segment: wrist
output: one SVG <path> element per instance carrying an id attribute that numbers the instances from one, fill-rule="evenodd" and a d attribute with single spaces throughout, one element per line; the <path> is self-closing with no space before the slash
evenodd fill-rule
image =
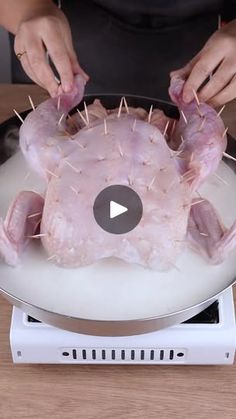
<path id="1" fill-rule="evenodd" d="M 0 0 L 0 24 L 6 28 L 7 30 L 15 35 L 19 28 L 22 23 L 30 20 L 37 17 L 51 15 L 57 15 L 59 10 L 52 0 L 21 0 L 20 2 L 17 0 L 8 0 L 6 3 L 4 0 Z M 11 11 L 14 10 L 14 12 Z"/>

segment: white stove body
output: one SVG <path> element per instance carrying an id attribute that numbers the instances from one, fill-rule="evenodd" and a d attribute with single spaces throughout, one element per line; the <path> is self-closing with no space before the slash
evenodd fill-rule
<path id="1" fill-rule="evenodd" d="M 230 364 L 234 362 L 236 343 L 236 330 L 232 287 L 219 296 L 219 323 L 204 324 L 196 323 L 184 323 L 154 332 L 135 336 L 113 337 L 103 337 L 84 335 L 63 330 L 41 323 L 29 322 L 27 315 L 17 308 L 13 308 L 10 336 L 10 344 L 14 363 L 98 364 Z"/>

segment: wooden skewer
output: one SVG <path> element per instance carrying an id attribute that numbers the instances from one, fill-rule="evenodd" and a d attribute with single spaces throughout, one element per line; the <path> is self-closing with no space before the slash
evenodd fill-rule
<path id="1" fill-rule="evenodd" d="M 78 127 L 76 123 L 73 118 L 72 118 L 70 114 L 66 115 L 68 116 L 68 118 L 77 130 L 78 130 Z"/>
<path id="2" fill-rule="evenodd" d="M 199 232 L 200 235 L 207 237 L 210 236 L 208 234 L 203 232 Z M 195 227 L 191 226 L 187 227 L 191 230 L 195 229 Z"/>
<path id="3" fill-rule="evenodd" d="M 200 110 L 200 109 L 197 105 L 197 111 L 200 117 L 203 117 L 204 115 Z"/>
<path id="4" fill-rule="evenodd" d="M 134 182 L 132 177 L 130 176 L 132 175 L 128 175 L 128 182 L 130 186 L 132 186 Z"/>
<path id="5" fill-rule="evenodd" d="M 196 92 L 194 89 L 192 89 L 194 96 L 198 106 L 200 105 L 200 102 Z"/>
<path id="6" fill-rule="evenodd" d="M 89 124 L 89 115 L 86 103 L 84 100 L 84 107 L 87 123 L 88 126 Z"/>
<path id="7" fill-rule="evenodd" d="M 119 152 L 122 158 L 124 155 L 124 154 L 121 147 L 120 143 L 118 143 L 118 146 Z"/>
<path id="8" fill-rule="evenodd" d="M 206 200 L 203 199 L 196 201 L 190 204 L 191 207 L 205 201 Z"/>
<path id="9" fill-rule="evenodd" d="M 181 136 L 181 142 L 177 150 L 171 150 L 170 148 L 171 153 L 171 157 L 173 158 L 177 156 L 182 153 L 183 153 L 184 149 L 184 139 L 182 135 Z"/>
<path id="10" fill-rule="evenodd" d="M 228 129 L 228 126 L 224 131 L 222 135 L 222 140 L 224 138 L 227 133 Z"/>
<path id="11" fill-rule="evenodd" d="M 57 105 L 57 109 L 59 112 L 60 108 L 61 100 L 61 96 L 58 97 Z"/>
<path id="12" fill-rule="evenodd" d="M 88 126 L 88 122 L 87 121 L 79 110 L 80 109 L 76 109 L 76 110 L 78 113 L 80 117 L 86 126 Z"/>
<path id="13" fill-rule="evenodd" d="M 151 105 L 150 108 L 148 116 L 148 123 L 152 122 L 151 121 L 152 114 L 153 110 L 153 105 Z"/>
<path id="14" fill-rule="evenodd" d="M 77 173 L 80 173 L 80 170 L 73 166 L 68 160 L 64 160 L 65 164 L 66 164 L 73 170 Z"/>
<path id="15" fill-rule="evenodd" d="M 41 212 L 36 212 L 38 213 L 31 214 L 28 216 L 26 217 L 28 218 L 32 218 L 38 216 L 42 214 Z"/>
<path id="16" fill-rule="evenodd" d="M 23 125 L 24 121 L 23 119 L 18 112 L 14 109 L 13 110 L 14 112 L 19 119 L 22 123 Z"/>
<path id="17" fill-rule="evenodd" d="M 35 232 L 36 230 L 39 226 L 42 220 L 42 216 L 39 220 L 38 219 L 35 225 Z"/>
<path id="18" fill-rule="evenodd" d="M 47 233 L 40 233 L 35 235 L 29 236 L 25 236 L 28 238 L 39 238 L 44 237 L 48 235 Z"/>
<path id="19" fill-rule="evenodd" d="M 214 176 L 218 179 L 223 183 L 226 185 L 228 185 L 228 182 L 226 181 L 218 175 L 219 174 L 214 173 Z"/>
<path id="20" fill-rule="evenodd" d="M 167 131 L 170 121 L 168 120 L 164 129 L 163 136 L 165 137 Z"/>
<path id="21" fill-rule="evenodd" d="M 48 169 L 46 169 L 46 172 L 50 174 L 52 176 L 56 178 L 58 178 L 60 177 Z"/>
<path id="22" fill-rule="evenodd" d="M 133 123 L 131 131 L 132 129 L 133 133 L 135 131 L 137 119 L 135 119 Z"/>
<path id="23" fill-rule="evenodd" d="M 181 109 L 181 113 L 184 120 L 186 124 L 188 123 L 187 119 L 183 111 Z"/>
<path id="24" fill-rule="evenodd" d="M 63 134 L 71 140 L 74 141 L 72 134 L 70 134 L 67 130 L 63 130 Z"/>
<path id="25" fill-rule="evenodd" d="M 120 101 L 120 103 L 117 116 L 119 119 L 121 114 L 123 102 L 123 96 Z"/>
<path id="26" fill-rule="evenodd" d="M 127 114 L 129 114 L 129 110 L 127 102 L 125 97 L 123 97 L 124 104 L 126 109 Z"/>
<path id="27" fill-rule="evenodd" d="M 77 190 L 72 186 L 70 186 L 70 189 L 75 193 L 78 195 L 79 191 Z"/>
<path id="28" fill-rule="evenodd" d="M 56 146 L 58 150 L 62 155 L 62 149 L 59 145 Z"/>
<path id="29" fill-rule="evenodd" d="M 27 172 L 23 180 L 23 181 L 27 181 L 30 175 L 30 172 Z"/>
<path id="30" fill-rule="evenodd" d="M 176 124 L 176 120 L 175 119 L 172 125 L 170 136 L 170 138 L 173 134 L 175 129 Z"/>
<path id="31" fill-rule="evenodd" d="M 150 190 L 154 183 L 155 182 L 156 176 L 154 176 L 147 188 L 149 190 Z"/>
<path id="32" fill-rule="evenodd" d="M 61 83 L 60 79 L 56 76 L 54 74 L 54 78 L 58 85 L 62 84 Z M 58 3 L 60 3 L 60 0 L 58 0 Z M 48 51 L 47 54 L 48 56 Z M 58 5 L 58 7 L 59 7 L 59 6 Z"/>
<path id="33" fill-rule="evenodd" d="M 86 149 L 84 148 L 86 147 L 81 144 L 76 140 L 73 141 L 82 149 Z"/>
<path id="34" fill-rule="evenodd" d="M 196 195 L 197 194 L 199 198 L 203 199 L 203 198 L 199 191 L 196 191 Z"/>
<path id="35" fill-rule="evenodd" d="M 225 152 L 223 152 L 223 154 L 225 157 L 234 161 L 236 161 L 236 158 L 232 156 Z"/>
<path id="36" fill-rule="evenodd" d="M 63 113 L 60 118 L 58 122 L 58 125 L 60 125 L 65 114 Z"/>
<path id="37" fill-rule="evenodd" d="M 46 261 L 49 261 L 55 258 L 56 257 L 55 253 L 54 255 L 52 255 L 46 259 L 48 260 Z"/>
<path id="38" fill-rule="evenodd" d="M 28 95 L 28 98 L 31 106 L 33 110 L 35 110 L 35 106 L 32 99 L 30 95 Z"/>
<path id="39" fill-rule="evenodd" d="M 182 184 L 184 182 L 188 182 L 194 179 L 196 176 L 195 174 L 194 174 L 190 176 L 182 179 L 180 182 Z"/>
<path id="40" fill-rule="evenodd" d="M 219 117 L 225 108 L 226 105 L 223 105 L 219 112 L 217 114 L 218 118 Z"/>
<path id="41" fill-rule="evenodd" d="M 104 134 L 107 135 L 108 133 L 107 125 L 106 118 L 104 118 Z"/>
<path id="42" fill-rule="evenodd" d="M 202 120 L 201 124 L 199 128 L 199 131 L 201 131 L 206 121 L 206 117 L 204 116 Z"/>
<path id="43" fill-rule="evenodd" d="M 185 177 L 189 175 L 194 173 L 194 170 L 192 169 L 190 169 L 186 171 L 182 176 L 183 177 Z"/>
<path id="44" fill-rule="evenodd" d="M 191 176 L 191 178 L 195 176 L 196 176 L 196 175 L 192 169 L 189 173 L 187 171 L 186 173 L 182 175 L 182 179 L 184 179 L 185 180 L 190 178 Z"/>
<path id="45" fill-rule="evenodd" d="M 171 158 L 175 158 L 180 156 L 183 152 L 183 151 L 184 150 L 180 149 L 176 151 L 173 151 L 172 149 L 173 156 L 172 154 Z"/>

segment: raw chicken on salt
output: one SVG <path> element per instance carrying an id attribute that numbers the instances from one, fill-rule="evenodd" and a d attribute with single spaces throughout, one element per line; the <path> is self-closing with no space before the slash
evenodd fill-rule
<path id="1" fill-rule="evenodd" d="M 170 88 L 170 95 L 183 113 L 174 130 L 171 120 L 168 133 L 172 150 L 168 145 L 163 134 L 167 129 L 166 123 L 169 119 L 159 109 L 148 115 L 143 109 L 130 109 L 128 113 L 116 111 L 108 111 L 97 101 L 88 108 L 88 112 L 68 124 L 66 117 L 69 111 L 82 100 L 84 88 L 84 80 L 77 75 L 75 92 L 63 95 L 59 99 L 49 99 L 28 115 L 20 130 L 20 144 L 22 152 L 31 168 L 44 178 L 46 183 L 44 202 L 42 197 L 32 192 L 22 192 L 12 205 L 5 221 L 0 223 L 0 254 L 9 265 L 17 264 L 19 256 L 27 241 L 37 230 L 41 217 L 40 232 L 42 243 L 51 261 L 65 267 L 77 267 L 90 264 L 100 259 L 112 256 L 158 270 L 167 270 L 175 266 L 176 260 L 185 247 L 187 237 L 193 246 L 216 263 L 222 261 L 222 248 L 225 257 L 235 244 L 236 224 L 227 232 L 218 220 L 212 207 L 207 201 L 193 202 L 195 190 L 216 170 L 226 146 L 223 123 L 214 110 L 205 104 L 198 105 L 195 101 L 188 105 L 184 104 L 181 99 L 183 80 L 173 78 Z M 93 204 L 97 195 L 108 186 L 117 184 L 130 186 L 137 192 L 143 202 L 143 216 L 136 228 L 128 233 L 120 235 L 110 234 L 100 228 L 93 217 Z M 202 222 L 207 233 L 204 238 L 201 234 Z M 212 222 L 206 222 L 210 214 Z M 79 131 L 73 134 L 76 125 Z"/>

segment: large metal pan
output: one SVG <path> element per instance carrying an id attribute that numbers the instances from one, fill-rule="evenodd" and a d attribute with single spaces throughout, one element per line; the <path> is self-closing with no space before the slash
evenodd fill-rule
<path id="1" fill-rule="evenodd" d="M 222 291 L 234 284 L 236 269 L 236 249 L 224 263 L 218 266 L 211 266 L 199 256 L 188 250 L 177 261 L 178 268 L 164 274 L 129 265 L 114 259 L 103 261 L 87 267 L 76 269 L 59 268 L 48 261 L 40 243 L 33 242 L 23 256 L 21 265 L 16 268 L 12 268 L 0 263 L 0 292 L 12 303 L 37 319 L 57 327 L 85 334 L 109 336 L 130 335 L 146 333 L 182 322 L 197 314 L 211 304 Z M 236 214 L 236 179 L 234 168 L 222 162 L 218 172 L 219 177 L 213 177 L 201 188 L 201 194 L 211 200 L 228 226 L 234 221 Z M 42 190 L 43 185 L 35 175 L 26 176 L 28 170 L 20 151 L 0 166 L 0 213 L 3 217 L 10 202 L 19 190 L 26 189 Z M 130 106 L 140 106 L 149 110 L 151 104 L 163 110 L 172 117 L 178 117 L 178 110 L 171 103 L 143 97 L 128 96 L 127 100 Z M 96 95 L 107 108 L 118 107 L 121 95 Z M 18 121 L 13 118 L 0 125 L 0 138 L 2 139 L 10 126 L 18 126 Z M 3 162 L 8 156 L 2 144 L 0 157 Z M 234 140 L 229 137 L 231 154 L 235 152 Z M 86 102 L 91 103 L 95 98 L 91 95 L 86 97 Z"/>

